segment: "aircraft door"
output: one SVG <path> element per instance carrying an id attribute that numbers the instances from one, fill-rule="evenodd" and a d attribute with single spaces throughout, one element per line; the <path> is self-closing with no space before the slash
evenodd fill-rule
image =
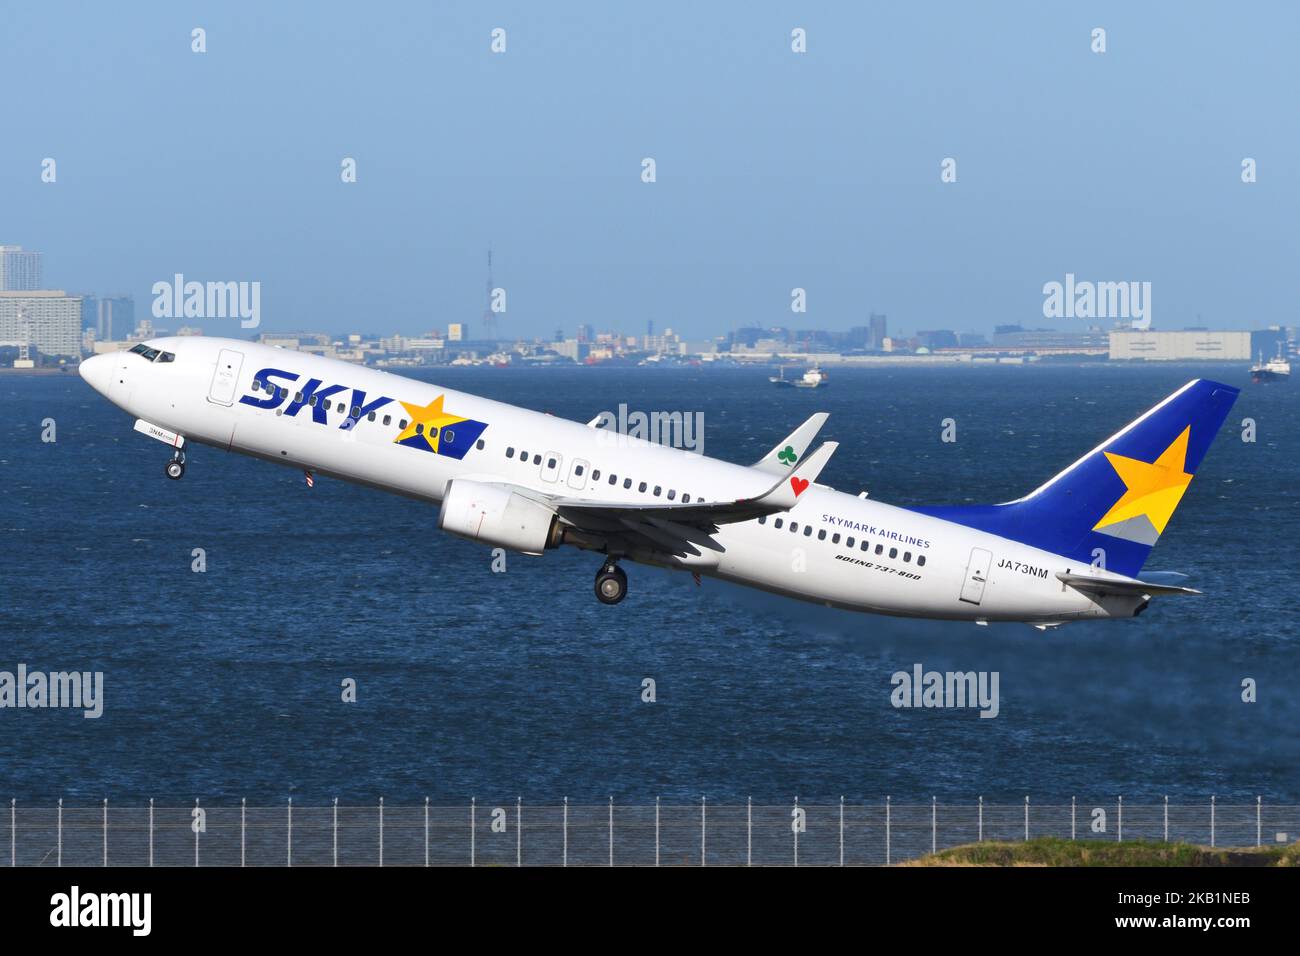
<path id="1" fill-rule="evenodd" d="M 210 387 L 208 398 L 213 403 L 229 406 L 233 404 L 243 357 L 241 352 L 229 349 L 222 349 L 218 355 L 216 367 Z"/>
<path id="2" fill-rule="evenodd" d="M 590 469 L 590 463 L 584 460 L 576 459 L 571 462 L 568 477 L 568 486 L 576 490 L 580 490 L 584 488 L 587 482 Z"/>
<path id="3" fill-rule="evenodd" d="M 977 605 L 981 603 L 989 572 L 992 557 L 992 553 L 986 549 L 972 548 L 966 572 L 966 576 L 959 600 Z"/>
<path id="4" fill-rule="evenodd" d="M 554 482 L 559 479 L 562 457 L 558 452 L 549 451 L 544 454 L 540 474 L 542 479 L 549 482 Z"/>

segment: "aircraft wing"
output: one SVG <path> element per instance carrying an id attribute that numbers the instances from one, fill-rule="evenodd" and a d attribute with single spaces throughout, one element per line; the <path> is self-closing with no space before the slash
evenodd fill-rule
<path id="1" fill-rule="evenodd" d="M 1079 590 L 1102 594 L 1109 594 L 1130 596 L 1141 595 L 1160 595 L 1179 594 L 1198 595 L 1203 592 L 1190 588 L 1168 584 L 1164 584 L 1117 576 L 1108 576 L 1058 572 L 1055 576 L 1064 583 Z"/>
<path id="2" fill-rule="evenodd" d="M 753 465 L 753 468 L 776 475 L 789 474 L 793 466 L 803 455 L 805 450 L 811 446 L 813 441 L 828 418 L 828 413 L 820 412 L 814 414 L 795 430 L 780 442 L 765 456 Z"/>
<path id="3" fill-rule="evenodd" d="M 582 528 L 591 521 L 661 520 L 697 527 L 739 522 L 788 510 L 794 506 L 799 496 L 815 481 L 838 446 L 835 442 L 826 442 L 763 493 L 755 497 L 725 501 L 674 503 L 609 502 L 550 495 L 544 500 L 567 520 Z"/>

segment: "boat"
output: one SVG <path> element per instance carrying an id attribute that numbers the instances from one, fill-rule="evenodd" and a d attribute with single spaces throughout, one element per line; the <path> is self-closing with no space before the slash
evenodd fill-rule
<path id="1" fill-rule="evenodd" d="M 1291 371 L 1290 362 L 1284 357 L 1281 344 L 1279 344 L 1277 356 L 1265 362 L 1260 354 L 1258 363 L 1250 369 L 1252 383 L 1288 382 Z"/>
<path id="2" fill-rule="evenodd" d="M 816 366 L 805 371 L 801 377 L 796 379 L 788 379 L 784 377 L 785 368 L 781 367 L 779 377 L 769 377 L 770 382 L 779 387 L 816 388 L 826 386 L 828 382 L 828 375 L 820 367 Z"/>

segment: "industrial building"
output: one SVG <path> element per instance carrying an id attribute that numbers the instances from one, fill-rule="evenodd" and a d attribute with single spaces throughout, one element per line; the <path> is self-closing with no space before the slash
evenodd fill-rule
<path id="1" fill-rule="evenodd" d="M 1267 357 L 1276 354 L 1279 343 L 1286 343 L 1286 332 L 1280 329 L 1249 331 L 1217 331 L 1198 329 L 1189 329 L 1180 331 L 1132 330 L 1113 330 L 1109 336 L 1109 359 L 1117 361 L 1191 361 L 1196 360 L 1219 361 L 1253 361 L 1261 354 Z"/>

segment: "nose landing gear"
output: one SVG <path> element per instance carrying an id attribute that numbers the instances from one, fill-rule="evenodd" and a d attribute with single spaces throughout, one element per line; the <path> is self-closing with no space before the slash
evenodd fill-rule
<path id="1" fill-rule="evenodd" d="M 168 478 L 174 480 L 178 480 L 183 477 L 185 470 L 185 456 L 183 451 L 177 449 L 174 453 L 172 459 L 168 461 L 165 467 L 165 472 Z"/>
<path id="2" fill-rule="evenodd" d="M 607 605 L 614 605 L 619 603 L 626 597 L 628 586 L 626 573 L 611 560 L 606 562 L 597 573 L 595 580 L 595 593 L 600 602 Z"/>

